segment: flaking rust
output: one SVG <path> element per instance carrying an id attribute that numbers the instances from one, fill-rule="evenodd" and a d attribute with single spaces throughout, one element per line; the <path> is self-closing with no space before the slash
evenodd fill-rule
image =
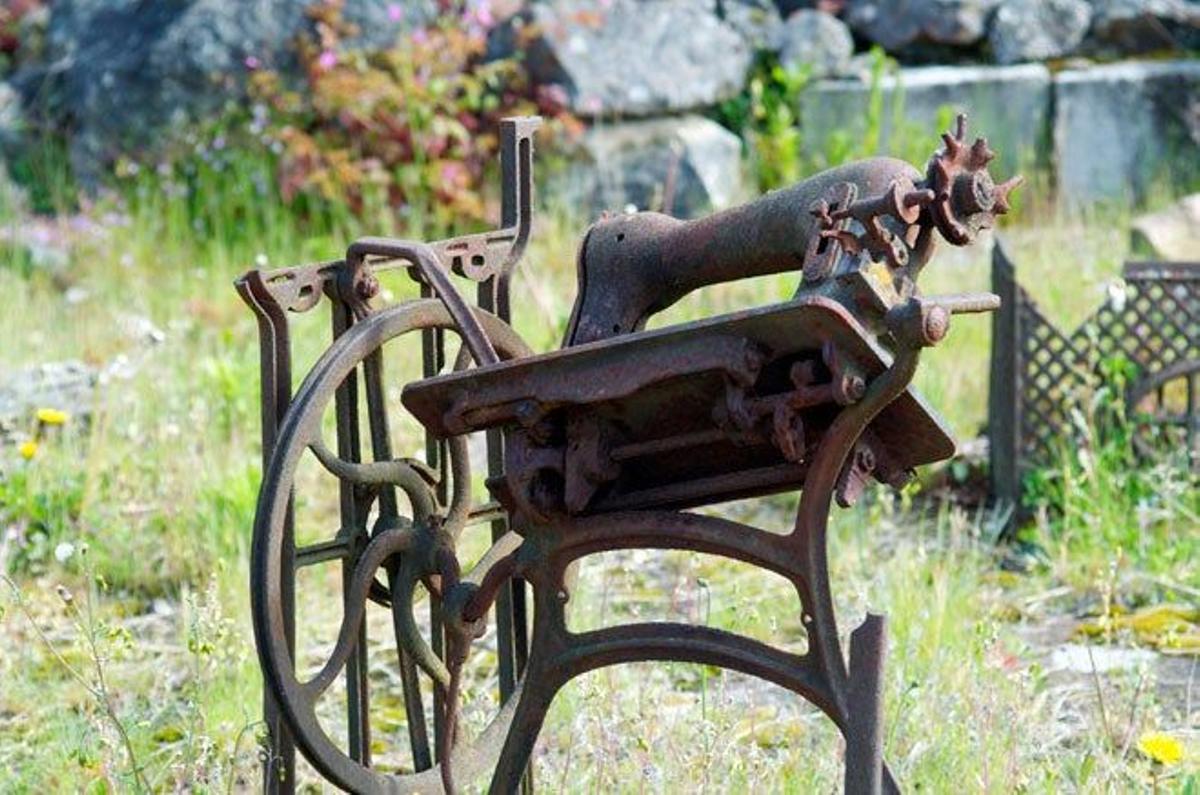
<path id="1" fill-rule="evenodd" d="M 237 286 L 258 316 L 262 342 L 265 474 L 254 531 L 251 589 L 255 632 L 265 683 L 270 753 L 265 787 L 280 792 L 294 786 L 293 743 L 330 782 L 354 792 L 450 791 L 490 774 L 490 792 L 503 793 L 530 786 L 526 766 L 554 694 L 570 679 L 598 667 L 640 660 L 673 660 L 727 667 L 770 680 L 799 694 L 823 710 L 846 738 L 846 792 L 897 791 L 882 755 L 880 724 L 885 621 L 873 615 L 853 633 L 849 663 L 839 643 L 824 549 L 830 505 L 852 503 L 872 480 L 902 486 L 915 467 L 952 456 L 955 446 L 941 421 L 910 386 L 922 350 L 945 338 L 953 314 L 996 309 L 993 294 L 923 297 L 916 284 L 939 239 L 965 246 L 1004 213 L 1019 178 L 997 185 L 987 169 L 993 154 L 982 138 L 968 146 L 962 117 L 922 172 L 900 160 L 877 158 L 837 167 L 751 203 L 690 222 L 645 212 L 605 218 L 587 230 L 578 259 L 579 288 L 562 349 L 535 355 L 512 329 L 509 278 L 527 242 L 532 219 L 532 145 L 536 119 L 507 120 L 502 127 L 503 220 L 496 232 L 431 243 L 370 238 L 352 244 L 343 260 L 280 271 L 248 273 Z M 618 626 L 576 634 L 566 629 L 571 564 L 585 554 L 631 548 L 688 549 L 732 558 L 778 573 L 795 585 L 809 645 L 802 656 L 709 627 L 664 623 Z M 373 762 L 363 614 L 373 604 L 391 612 L 412 767 L 402 772 Z M 331 562 L 342 567 L 344 615 L 334 652 L 314 675 L 295 670 L 294 590 L 296 567 Z M 647 331 L 648 318 L 705 285 L 789 270 L 799 273 L 798 292 L 787 302 Z M 340 485 L 340 531 L 327 542 L 296 549 L 292 534 L 296 467 L 309 450 Z M 400 401 L 427 431 L 421 457 L 394 453 L 381 349 L 408 335 L 420 338 L 425 377 L 404 385 Z M 500 690 L 492 724 L 472 738 L 457 728 L 462 668 L 492 615 L 496 625 Z M 329 297 L 335 339 L 293 396 L 287 311 L 306 311 Z M 782 491 L 801 493 L 793 531 L 774 533 L 687 509 Z M 349 740 L 336 743 L 316 718 L 316 702 L 339 675 L 347 679 Z M 423 299 L 378 308 L 376 272 L 403 267 L 421 284 Z M 487 500 L 475 500 L 466 437 L 485 432 Z M 463 532 L 489 532 L 493 547 L 467 572 L 455 551 Z M 414 618 L 417 585 L 431 596 L 431 633 Z M 321 440 L 321 419 L 330 406 L 337 420 L 336 450 Z M 451 273 L 477 284 L 475 306 L 456 291 Z M 422 699 L 420 678 L 433 682 L 434 700 Z"/>

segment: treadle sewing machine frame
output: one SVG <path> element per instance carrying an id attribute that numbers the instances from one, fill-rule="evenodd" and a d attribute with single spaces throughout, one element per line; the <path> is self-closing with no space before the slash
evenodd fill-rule
<path id="1" fill-rule="evenodd" d="M 882 757 L 881 710 L 886 621 L 873 614 L 851 633 L 848 667 L 840 645 L 826 561 L 826 529 L 831 503 L 852 504 L 870 479 L 901 486 L 917 466 L 952 456 L 954 440 L 910 386 L 921 351 L 945 337 L 951 313 L 994 310 L 995 295 L 921 297 L 915 277 L 933 253 L 934 232 L 963 246 L 1004 211 L 1017 179 L 995 186 L 986 168 L 993 155 L 982 139 L 967 147 L 963 118 L 922 174 L 903 161 L 879 158 L 831 170 L 750 204 L 689 223 L 647 212 L 602 219 L 588 231 L 579 256 L 579 290 L 563 349 L 535 356 L 511 328 L 510 277 L 528 242 L 532 218 L 533 118 L 505 120 L 501 129 L 502 221 L 500 230 L 431 243 L 370 238 L 352 244 L 343 260 L 243 275 L 236 288 L 258 317 L 261 352 L 264 473 L 253 542 L 251 589 L 255 632 L 264 679 L 268 753 L 264 786 L 271 792 L 295 788 L 295 747 L 332 783 L 355 792 L 449 791 L 492 770 L 491 792 L 529 788 L 528 761 L 551 700 L 567 681 L 597 667 L 639 660 L 677 660 L 732 668 L 791 689 L 819 707 L 846 737 L 846 792 L 897 791 Z M 634 548 L 694 550 L 739 560 L 781 574 L 796 587 L 809 644 L 802 656 L 707 626 L 665 623 L 619 626 L 578 633 L 567 630 L 568 565 L 593 552 Z M 370 601 L 391 610 L 413 771 L 391 774 L 372 767 L 364 613 Z M 304 682 L 295 670 L 295 571 L 332 560 L 342 564 L 344 613 L 336 644 L 325 666 Z M 650 331 L 643 330 L 648 317 L 706 283 L 799 269 L 803 280 L 792 301 Z M 424 378 L 405 385 L 400 402 L 427 430 L 424 460 L 393 456 L 381 348 L 410 331 L 420 333 Z M 472 642 L 483 633 L 495 605 L 501 707 L 478 737 L 458 739 L 460 673 Z M 293 476 L 308 449 L 340 485 L 340 529 L 329 541 L 295 548 Z M 786 490 L 801 491 L 793 532 L 777 534 L 686 509 Z M 289 313 L 309 311 L 328 299 L 334 340 L 293 396 Z M 341 674 L 346 681 L 348 741 L 342 749 L 319 724 L 315 702 Z M 376 272 L 404 267 L 420 285 L 422 299 L 375 309 Z M 467 433 L 486 432 L 488 502 L 472 501 Z M 468 573 L 461 572 L 455 542 L 472 524 L 489 527 L 492 547 Z M 430 628 L 423 631 L 412 610 L 418 583 L 431 595 Z M 336 449 L 321 439 L 321 417 L 331 400 L 337 421 Z M 451 273 L 477 283 L 474 309 L 454 289 Z M 419 677 L 433 680 L 431 742 Z M 447 335 L 461 338 L 457 356 L 448 356 Z"/>

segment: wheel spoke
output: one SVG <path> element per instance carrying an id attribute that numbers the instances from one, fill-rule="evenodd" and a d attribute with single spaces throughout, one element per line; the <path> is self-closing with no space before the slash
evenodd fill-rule
<path id="1" fill-rule="evenodd" d="M 368 594 L 376 572 L 385 561 L 397 554 L 410 549 L 416 537 L 416 531 L 412 528 L 394 528 L 380 533 L 368 544 L 355 568 L 353 578 L 346 594 L 346 606 L 335 647 L 328 661 L 318 674 L 302 686 L 306 695 L 313 701 L 327 689 L 355 649 L 358 631 L 365 609 Z"/>
<path id="2" fill-rule="evenodd" d="M 296 549 L 294 559 L 294 567 L 298 569 L 326 562 L 345 558 L 349 551 L 349 544 L 344 539 L 336 538 L 329 541 L 319 543 Z"/>

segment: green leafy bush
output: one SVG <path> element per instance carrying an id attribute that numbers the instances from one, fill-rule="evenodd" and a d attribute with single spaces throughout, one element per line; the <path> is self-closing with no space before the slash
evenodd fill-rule
<path id="1" fill-rule="evenodd" d="M 1190 544 L 1180 543 L 1195 531 L 1188 523 L 1200 515 L 1200 485 L 1178 449 L 1139 451 L 1135 444 L 1135 436 L 1146 433 L 1142 417 L 1126 412 L 1125 391 L 1137 376 L 1137 366 L 1121 355 L 1100 362 L 1093 380 L 1076 397 L 1068 425 L 1061 434 L 1059 459 L 1026 475 L 1024 493 L 1027 506 L 1043 514 L 1042 528 L 1067 543 L 1107 549 L 1136 553 L 1152 570 L 1185 561 L 1192 552 Z"/>
<path id="2" fill-rule="evenodd" d="M 801 153 L 797 111 L 800 94 L 809 83 L 809 69 L 786 69 L 773 52 L 758 55 L 745 89 L 739 95 L 722 103 L 717 110 L 717 121 L 741 135 L 749 152 L 754 174 L 760 190 L 772 190 L 802 178 L 804 165 Z"/>

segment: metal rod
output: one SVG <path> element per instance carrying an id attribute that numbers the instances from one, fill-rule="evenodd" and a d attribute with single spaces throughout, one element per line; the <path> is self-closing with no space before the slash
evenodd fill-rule
<path id="1" fill-rule="evenodd" d="M 844 792 L 848 795 L 878 795 L 882 792 L 883 768 L 882 745 L 883 672 L 886 652 L 886 625 L 884 616 L 869 613 L 863 623 L 852 632 L 850 640 L 849 700 Z"/>

